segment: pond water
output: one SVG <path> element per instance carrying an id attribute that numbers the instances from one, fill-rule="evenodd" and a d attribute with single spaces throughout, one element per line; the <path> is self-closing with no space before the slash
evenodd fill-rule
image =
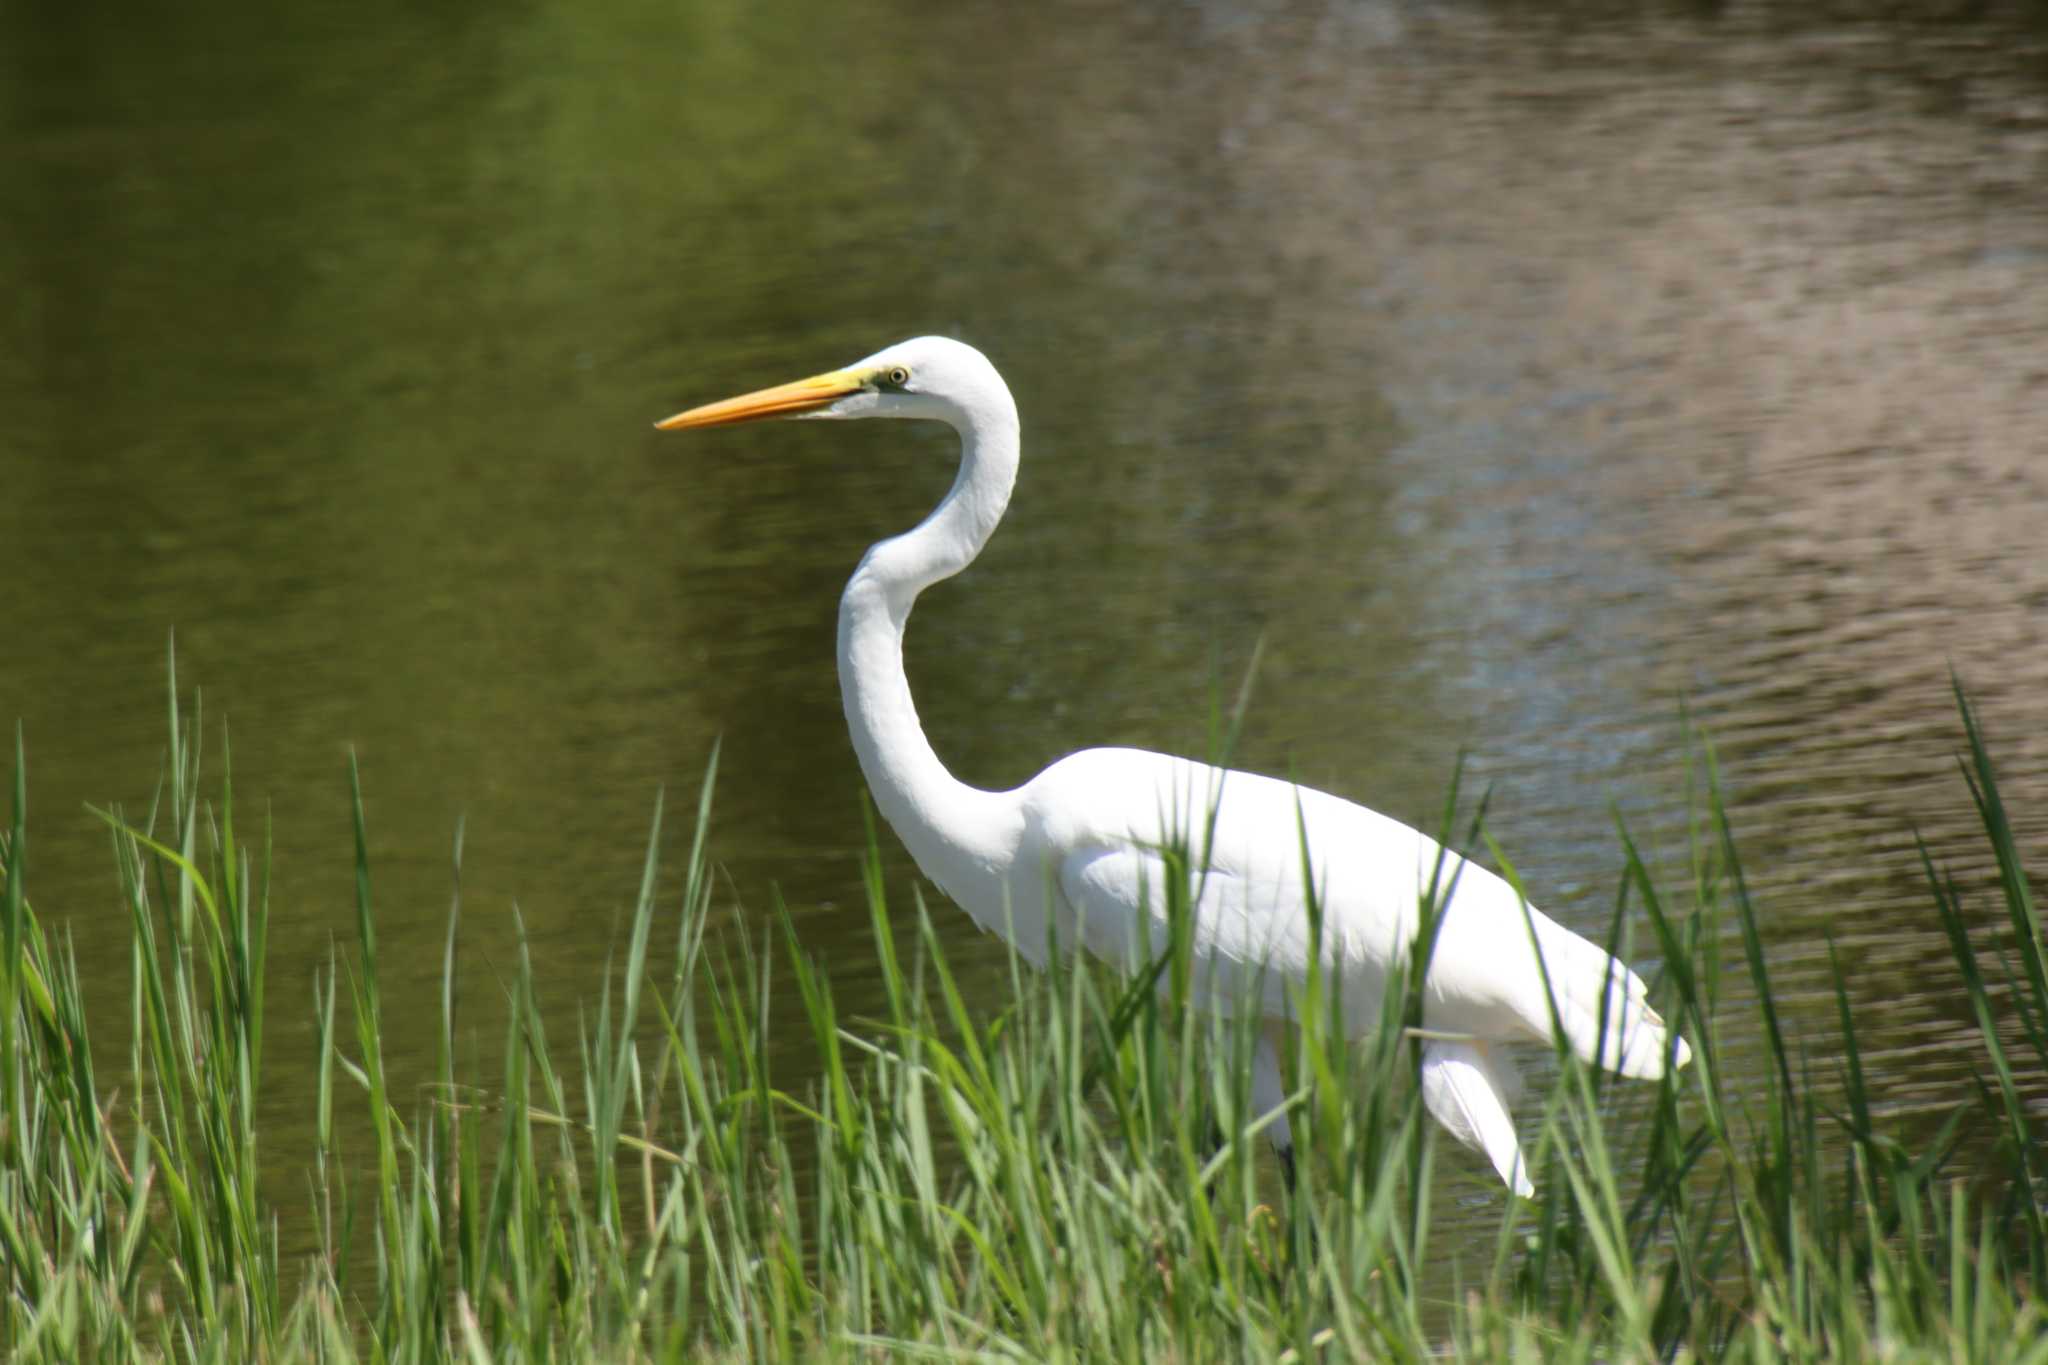
<path id="1" fill-rule="evenodd" d="M 1954 1102 L 1980 1056 L 1913 849 L 1917 829 L 1968 883 L 1979 880 L 1950 668 L 1980 700 L 2026 849 L 2048 859 L 2048 24 L 2026 7 L 1419 4 L 688 4 L 255 7 L 202 1 L 172 8 L 13 5 L 0 13 L 0 390 L 6 606 L 0 713 L 23 724 L 30 762 L 31 899 L 70 929 L 110 1040 L 124 1027 L 129 957 L 107 839 L 84 803 L 146 804 L 164 755 L 164 649 L 203 693 L 209 763 L 228 725 L 242 812 L 266 811 L 276 846 L 267 1114 L 273 1153 L 310 1146 L 312 1021 L 303 986 L 353 925 L 346 755 L 360 757 L 372 838 L 390 1032 L 429 1053 L 455 824 L 464 819 L 465 969 L 501 970 L 523 912 L 564 1037 L 600 987 L 659 789 L 688 794 L 722 742 L 715 828 L 722 914 L 756 922 L 781 895 L 853 1013 L 864 1010 L 860 787 L 831 664 L 837 589 L 867 542 L 915 522 L 951 478 L 944 435 L 881 422 L 659 437 L 649 422 L 680 407 L 843 364 L 904 335 L 941 331 L 980 345 L 1008 375 L 1025 418 L 1026 459 L 1012 513 L 979 563 L 919 606 L 907 666 L 934 747 L 967 781 L 1010 786 L 1074 747 L 1122 744 L 1201 752 L 1211 697 L 1264 651 L 1240 759 L 1430 825 L 1458 760 L 1492 793 L 1491 829 L 1548 911 L 1586 931 L 1605 924 L 1620 873 L 1615 816 L 1668 855 L 1683 853 L 1687 712 L 1714 737 L 1791 1024 L 1830 1073 L 1825 931 L 1853 973 L 1877 1099 L 1904 1117 Z M 1451 1157 L 1451 1218 L 1490 1231 L 1501 1196 L 1479 1158 Z M 992 967 L 1002 949 L 956 918 L 957 952 Z M 906 895 L 915 872 L 890 840 L 890 883 Z"/>

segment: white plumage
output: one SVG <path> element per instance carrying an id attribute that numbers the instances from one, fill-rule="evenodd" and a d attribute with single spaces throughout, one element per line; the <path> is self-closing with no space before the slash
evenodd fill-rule
<path id="1" fill-rule="evenodd" d="M 1345 1019 L 1375 1025 L 1391 967 L 1406 958 L 1417 925 L 1419 897 L 1437 876 L 1456 893 L 1444 907 L 1424 987 L 1424 1025 L 1434 1036 L 1423 1045 L 1422 1094 L 1429 1111 L 1460 1140 L 1484 1153 L 1516 1193 L 1531 1194 L 1509 1108 L 1516 1086 L 1512 1065 L 1493 1043 L 1549 1040 L 1552 1016 L 1545 966 L 1564 1038 L 1580 1056 L 1627 1076 L 1653 1079 L 1691 1054 L 1649 1006 L 1644 982 L 1603 950 L 1522 903 L 1504 881 L 1400 822 L 1316 789 L 1132 748 L 1071 753 L 1014 791 L 986 792 L 956 781 L 934 754 L 920 726 L 901 661 L 903 632 L 918 593 L 969 564 L 1007 508 L 1020 454 L 1018 413 L 1005 383 L 976 349 L 928 336 L 892 346 L 846 369 L 690 410 L 659 424 L 666 429 L 724 424 L 770 416 L 922 418 L 947 422 L 961 435 L 961 466 L 950 493 L 915 530 L 872 546 L 846 586 L 839 617 L 839 671 L 849 730 L 877 805 L 927 876 L 986 929 L 1008 936 L 1036 963 L 1054 938 L 1127 966 L 1165 948 L 1166 847 L 1208 848 L 1208 864 L 1193 869 L 1193 972 L 1212 1009 L 1252 1002 L 1272 1019 L 1285 1019 L 1310 965 L 1309 884 L 1324 912 L 1323 949 L 1330 979 L 1343 991 Z M 1283 1099 L 1270 1028 L 1254 1056 L 1253 1100 L 1268 1109 Z M 1284 1118 L 1267 1129 L 1284 1154 L 1292 1144 Z"/>

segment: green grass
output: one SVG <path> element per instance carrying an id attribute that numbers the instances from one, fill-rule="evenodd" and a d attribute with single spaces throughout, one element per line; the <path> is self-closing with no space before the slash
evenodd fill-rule
<path id="1" fill-rule="evenodd" d="M 1001 1000 L 968 999 L 932 921 L 957 912 L 889 892 L 872 855 L 865 872 L 884 1015 L 847 1019 L 786 914 L 751 935 L 717 915 L 704 840 L 714 772 L 707 770 L 681 875 L 659 876 L 660 808 L 617 969 L 570 1042 L 547 1037 L 524 939 L 504 982 L 503 1068 L 467 1075 L 459 902 L 448 919 L 436 1086 L 397 1095 L 386 1073 L 371 870 L 356 792 L 357 941 L 319 976 L 315 1149 L 281 1152 L 260 1140 L 270 850 L 237 825 L 223 738 L 218 791 L 204 798 L 195 779 L 199 717 L 179 715 L 173 680 L 167 777 L 148 811 L 104 813 L 131 920 L 133 1043 L 119 1097 L 103 1082 L 72 950 L 32 910 L 23 879 L 23 745 L 16 739 L 0 962 L 0 1349 L 9 1359 L 314 1359 L 972 1358 L 1143 1360 L 1916 1358 L 2048 1361 L 2048 1156 L 2022 1086 L 2048 1069 L 2048 990 L 2038 913 L 1976 719 L 1958 688 L 1965 759 L 2015 947 L 1992 954 L 1981 916 L 1929 856 L 1929 921 L 1944 924 L 1982 1038 L 1984 1079 L 1917 1150 L 1873 1115 L 1849 995 L 1836 971 L 1840 1037 L 1793 1048 L 1774 1009 L 1767 954 L 1708 759 L 1684 888 L 1661 887 L 1623 830 L 1615 927 L 1647 925 L 1662 961 L 1661 1004 L 1695 1046 L 1695 1064 L 1657 1086 L 1612 1084 L 1560 1052 L 1554 1085 L 1524 1103 L 1537 1199 L 1501 1202 L 1499 1236 L 1456 1251 L 1457 1280 L 1431 1238 L 1437 1140 L 1412 1085 L 1414 993 L 1395 990 L 1371 1039 L 1346 1048 L 1333 992 L 1311 979 L 1290 1067 L 1300 1182 L 1284 1192 L 1248 1110 L 1252 1030 L 1184 1007 L 1186 933 L 1142 980 L 1070 962 L 1040 975 L 1014 962 Z M 810 1025 L 815 1063 L 797 1090 L 768 1070 L 770 1002 L 794 992 Z M 316 1251 L 287 1258 L 265 1175 L 308 1168 Z M 1730 1074 L 1723 1037 L 1763 1038 L 1762 1073 Z M 1185 925 L 1185 886 L 1164 888 L 1173 924 Z"/>

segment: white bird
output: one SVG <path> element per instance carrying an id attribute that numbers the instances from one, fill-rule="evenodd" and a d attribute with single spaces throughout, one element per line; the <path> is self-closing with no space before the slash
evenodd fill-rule
<path id="1" fill-rule="evenodd" d="M 1213 1009 L 1245 1001 L 1268 1016 L 1253 1062 L 1252 1101 L 1264 1113 L 1285 1103 L 1275 1044 L 1310 970 L 1310 884 L 1322 909 L 1326 977 L 1343 991 L 1344 1019 L 1374 1028 L 1391 970 L 1407 958 L 1431 878 L 1454 890 L 1438 912 L 1438 937 L 1425 975 L 1421 1088 L 1426 1107 L 1454 1136 L 1484 1153 L 1516 1194 L 1532 1195 L 1509 1109 L 1515 1070 L 1496 1043 L 1551 1039 L 1553 995 L 1563 1038 L 1580 1057 L 1630 1077 L 1654 1079 L 1689 1060 L 1689 1048 L 1650 1007 L 1644 982 L 1607 952 L 1524 904 L 1507 883 L 1398 821 L 1319 790 L 1139 749 L 1094 748 L 1067 755 L 1015 790 L 987 792 L 956 780 L 933 751 L 919 722 L 901 657 L 906 623 L 920 592 L 971 564 L 1007 510 L 1021 454 L 1018 411 L 1003 378 L 978 350 L 948 338 L 922 337 L 896 344 L 847 368 L 688 410 L 656 424 L 667 431 L 776 417 L 925 419 L 947 423 L 959 434 L 962 455 L 953 488 L 917 528 L 871 546 L 845 588 L 838 617 L 838 671 L 850 734 L 875 803 L 929 878 L 978 922 L 1042 966 L 1049 942 L 1077 943 L 1123 967 L 1162 951 L 1168 939 L 1165 847 L 1209 847 L 1192 880 L 1192 970 Z M 1266 1129 L 1290 1170 L 1292 1139 L 1283 1114 Z"/>

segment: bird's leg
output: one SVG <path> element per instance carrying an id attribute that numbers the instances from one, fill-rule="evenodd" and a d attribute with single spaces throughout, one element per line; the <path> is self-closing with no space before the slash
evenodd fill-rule
<path id="1" fill-rule="evenodd" d="M 1261 1036 L 1255 1046 L 1252 1059 L 1250 1100 L 1252 1121 L 1256 1122 L 1284 1105 L 1286 1094 L 1279 1067 L 1279 1049 L 1283 1025 L 1270 1019 L 1262 1024 Z M 1264 1131 L 1272 1145 L 1287 1189 L 1291 1194 L 1295 1181 L 1295 1163 L 1291 1130 L 1283 1113 L 1267 1125 Z M 1226 1143 L 1226 1136 L 1212 1117 L 1208 1130 L 1208 1146 L 1212 1155 L 1221 1151 Z"/>
<path id="2" fill-rule="evenodd" d="M 1282 1107 L 1287 1097 L 1279 1065 L 1279 1049 L 1283 1035 L 1281 1021 L 1268 1019 L 1263 1024 L 1253 1055 L 1250 1098 L 1254 1116 L 1262 1117 Z M 1287 1189 L 1292 1194 L 1295 1182 L 1295 1166 L 1292 1135 L 1287 1117 L 1282 1113 L 1267 1126 L 1266 1133 L 1274 1148 Z"/>
<path id="3" fill-rule="evenodd" d="M 1291 1146 L 1274 1148 L 1281 1171 L 1284 1185 L 1289 1194 L 1293 1193 L 1296 1182 L 1296 1170 L 1294 1154 Z"/>
<path id="4" fill-rule="evenodd" d="M 1281 1109 L 1288 1099 L 1279 1061 L 1288 1026 L 1285 1021 L 1269 1018 L 1263 1022 L 1261 1036 L 1254 1052 L 1251 1095 L 1252 1107 L 1260 1118 Z M 1297 1166 L 1291 1128 L 1285 1113 L 1279 1113 L 1265 1129 L 1272 1144 L 1290 1203 L 1297 1190 Z M 1294 1233 L 1300 1240 L 1291 1243 L 1297 1255 L 1313 1260 L 1319 1255 L 1319 1239 L 1312 1216 L 1304 1215 Z"/>

